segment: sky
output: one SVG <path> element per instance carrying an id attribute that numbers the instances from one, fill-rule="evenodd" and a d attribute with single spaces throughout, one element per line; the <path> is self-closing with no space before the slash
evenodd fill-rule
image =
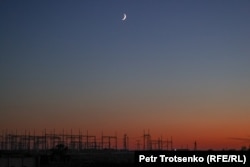
<path id="1" fill-rule="evenodd" d="M 197 0 L 188 1 L 182 0 L 136 0 L 123 0 L 47 1 L 28 1 L 2 0 L 0 4 L 0 116 L 0 126 L 2 130 L 6 129 L 31 130 L 54 129 L 58 130 L 67 129 L 88 131 L 98 136 L 103 132 L 108 135 L 116 134 L 121 136 L 126 132 L 131 139 L 142 140 L 143 130 L 150 130 L 151 137 L 156 139 L 161 136 L 166 139 L 173 137 L 174 147 L 182 147 L 191 146 L 195 140 L 199 148 L 239 148 L 250 143 L 229 138 L 249 138 L 250 134 L 250 64 L 250 2 L 246 0 L 237 1 Z M 128 18 L 122 21 L 124 12 Z"/>

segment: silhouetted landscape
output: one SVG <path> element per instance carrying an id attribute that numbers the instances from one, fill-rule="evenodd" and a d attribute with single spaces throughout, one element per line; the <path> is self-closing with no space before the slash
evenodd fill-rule
<path id="1" fill-rule="evenodd" d="M 70 133 L 70 134 L 54 132 L 52 133 L 47 133 L 45 129 L 42 135 L 36 135 L 34 130 L 32 135 L 31 131 L 27 131 L 23 134 L 19 134 L 17 130 L 15 133 L 10 133 L 6 130 L 1 137 L 0 144 L 0 167 L 16 167 L 20 166 L 33 167 L 48 167 L 57 166 L 66 167 L 97 166 L 102 166 L 105 164 L 111 166 L 131 166 L 135 165 L 135 152 L 138 151 L 198 151 L 196 140 L 192 149 L 184 148 L 173 148 L 173 142 L 172 138 L 169 140 L 157 139 L 159 140 L 152 140 L 149 132 L 144 132 L 140 141 L 137 140 L 135 144 L 138 148 L 129 148 L 129 138 L 128 134 L 124 134 L 122 141 L 118 141 L 118 136 L 108 136 L 103 134 L 100 137 L 92 135 L 79 133 L 77 134 Z M 250 151 L 250 148 L 241 148 L 240 151 Z M 223 150 L 223 149 L 219 151 L 237 151 L 234 149 Z M 118 143 L 122 143 L 121 147 L 118 147 Z M 206 150 L 211 151 L 212 149 Z"/>

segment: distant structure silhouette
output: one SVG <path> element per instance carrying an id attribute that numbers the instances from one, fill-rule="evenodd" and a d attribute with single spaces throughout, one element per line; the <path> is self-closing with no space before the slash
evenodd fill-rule
<path id="1" fill-rule="evenodd" d="M 128 150 L 128 138 L 127 134 L 124 134 L 123 140 L 123 144 L 124 150 Z"/>
<path id="2" fill-rule="evenodd" d="M 197 149 L 197 142 L 195 140 L 194 145 L 194 151 L 198 150 Z"/>

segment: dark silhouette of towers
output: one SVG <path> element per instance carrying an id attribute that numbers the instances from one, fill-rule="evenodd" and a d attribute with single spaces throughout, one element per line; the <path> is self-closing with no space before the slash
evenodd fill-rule
<path id="1" fill-rule="evenodd" d="M 146 150 L 151 150 L 152 149 L 151 138 L 151 134 L 150 136 L 149 131 L 148 129 L 148 133 L 144 133 L 146 132 L 144 130 L 143 137 L 143 149 Z"/>
<path id="2" fill-rule="evenodd" d="M 128 150 L 129 145 L 128 144 L 128 139 L 129 141 L 127 134 L 124 134 L 123 141 L 123 146 L 124 150 Z"/>
<path id="3" fill-rule="evenodd" d="M 195 140 L 194 145 L 194 151 L 198 150 L 197 149 L 197 142 Z"/>
<path id="4" fill-rule="evenodd" d="M 147 133 L 146 134 L 144 130 L 143 137 L 143 149 L 146 150 L 169 150 L 169 146 L 171 151 L 172 149 L 173 151 L 173 145 L 172 136 L 170 140 L 166 139 L 168 140 L 163 140 L 162 137 L 161 137 L 156 140 L 152 140 L 151 136 L 149 132 L 149 129 Z"/>
<path id="5" fill-rule="evenodd" d="M 20 151 L 37 152 L 37 151 L 48 152 L 52 149 L 57 147 L 58 145 L 62 145 L 68 148 L 70 153 L 72 150 L 73 152 L 87 150 L 98 150 L 103 149 L 118 150 L 118 144 L 119 142 L 119 148 L 123 150 L 130 150 L 129 145 L 129 136 L 125 133 L 121 138 L 118 138 L 116 134 L 114 135 L 104 135 L 102 132 L 101 137 L 98 138 L 94 135 L 89 135 L 88 131 L 84 132 L 80 130 L 73 132 L 73 130 L 68 131 L 62 130 L 63 131 L 49 130 L 45 129 L 41 131 L 29 130 L 19 132 L 16 130 L 14 131 L 2 130 L 2 134 L 0 134 L 0 150 Z M 165 140 L 161 137 L 156 138 L 158 139 L 152 139 L 149 129 L 147 132 L 143 131 L 143 136 L 138 137 L 134 137 L 135 144 L 133 149 L 138 150 L 172 150 L 173 144 L 172 138 Z"/>
<path id="6" fill-rule="evenodd" d="M 117 147 L 117 138 L 116 134 L 115 136 L 104 136 L 102 133 L 101 141 L 101 145 L 102 149 L 115 149 L 116 151 Z"/>

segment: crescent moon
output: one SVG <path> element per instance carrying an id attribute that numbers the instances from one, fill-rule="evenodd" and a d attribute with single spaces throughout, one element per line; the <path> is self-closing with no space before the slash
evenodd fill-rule
<path id="1" fill-rule="evenodd" d="M 124 12 L 122 20 L 124 20 L 122 21 L 126 20 L 126 16 L 127 17 L 125 13 Z"/>

